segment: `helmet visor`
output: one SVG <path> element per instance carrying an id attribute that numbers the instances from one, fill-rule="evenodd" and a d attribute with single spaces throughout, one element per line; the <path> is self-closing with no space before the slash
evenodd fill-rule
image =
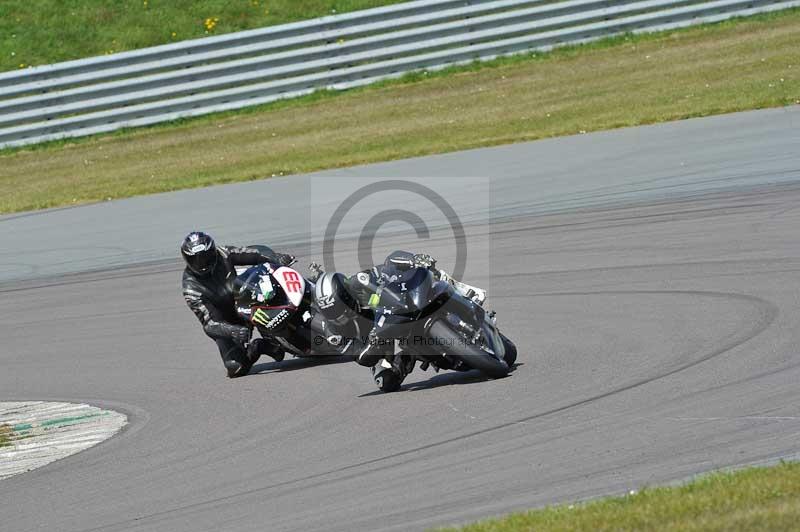
<path id="1" fill-rule="evenodd" d="M 186 262 L 191 270 L 198 274 L 206 274 L 213 270 L 217 260 L 217 256 L 216 249 L 212 247 L 211 249 L 198 252 L 193 255 L 186 256 Z"/>

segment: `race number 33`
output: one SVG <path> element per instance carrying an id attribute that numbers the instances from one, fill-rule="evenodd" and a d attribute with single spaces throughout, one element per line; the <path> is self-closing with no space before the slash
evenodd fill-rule
<path id="1" fill-rule="evenodd" d="M 292 292 L 300 292 L 302 287 L 299 277 L 297 273 L 293 271 L 283 271 L 283 278 L 286 284 L 287 291 Z"/>

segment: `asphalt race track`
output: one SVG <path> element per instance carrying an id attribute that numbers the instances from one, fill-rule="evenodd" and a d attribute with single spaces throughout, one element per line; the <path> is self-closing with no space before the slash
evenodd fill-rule
<path id="1" fill-rule="evenodd" d="M 800 438 L 800 106 L 417 159 L 302 177 L 286 178 L 1 218 L 0 287 L 0 400 L 51 400 L 85 402 L 128 413 L 130 426 L 99 446 L 0 483 L 0 531 L 405 530 L 465 522 L 510 511 L 677 481 L 708 470 L 798 456 Z M 311 184 L 311 211 L 321 204 L 320 182 L 368 175 L 387 178 L 403 176 L 489 176 L 491 208 L 470 210 L 464 225 L 486 237 L 487 254 L 473 253 L 466 280 L 490 288 L 489 306 L 498 310 L 501 327 L 520 347 L 519 365 L 509 378 L 489 382 L 474 374 L 413 372 L 399 394 L 377 394 L 368 371 L 342 359 L 323 364 L 296 359 L 277 364 L 262 360 L 245 379 L 227 380 L 217 355 L 180 298 L 177 244 L 188 228 L 203 224 L 223 242 L 270 241 L 293 247 L 304 263 L 318 258 L 313 240 L 319 225 L 311 215 L 298 230 L 286 201 L 275 201 L 271 215 L 249 216 L 264 197 Z M 443 267 L 454 260 L 446 228 L 436 226 L 425 244 L 411 230 L 387 232 L 374 254 L 398 247 L 433 249 Z M 466 187 L 445 197 L 458 209 L 484 195 Z M 353 250 L 353 229 L 343 225 L 341 256 Z"/>

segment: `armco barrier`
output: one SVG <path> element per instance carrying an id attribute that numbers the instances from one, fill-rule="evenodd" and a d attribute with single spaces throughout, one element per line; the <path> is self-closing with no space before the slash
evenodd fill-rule
<path id="1" fill-rule="evenodd" d="M 430 70 L 505 55 L 540 50 L 621 34 L 663 30 L 800 6 L 800 0 L 727 0 L 705 1 L 677 0 L 548 0 L 420 0 L 267 28 L 187 41 L 128 52 L 0 73 L 0 148 L 99 133 L 250 106 L 324 89 L 345 89 L 423 69 Z"/>

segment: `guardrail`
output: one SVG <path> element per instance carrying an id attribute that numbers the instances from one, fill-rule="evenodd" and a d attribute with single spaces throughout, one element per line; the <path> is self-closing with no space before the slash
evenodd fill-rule
<path id="1" fill-rule="evenodd" d="M 622 34 L 663 30 L 800 6 L 800 0 L 616 0 L 421 0 L 266 28 L 186 41 L 111 55 L 0 73 L 0 148 L 94 134 L 240 108 L 307 94 L 320 89 L 346 89 L 424 69 L 431 70 L 500 56 L 540 50 Z"/>

